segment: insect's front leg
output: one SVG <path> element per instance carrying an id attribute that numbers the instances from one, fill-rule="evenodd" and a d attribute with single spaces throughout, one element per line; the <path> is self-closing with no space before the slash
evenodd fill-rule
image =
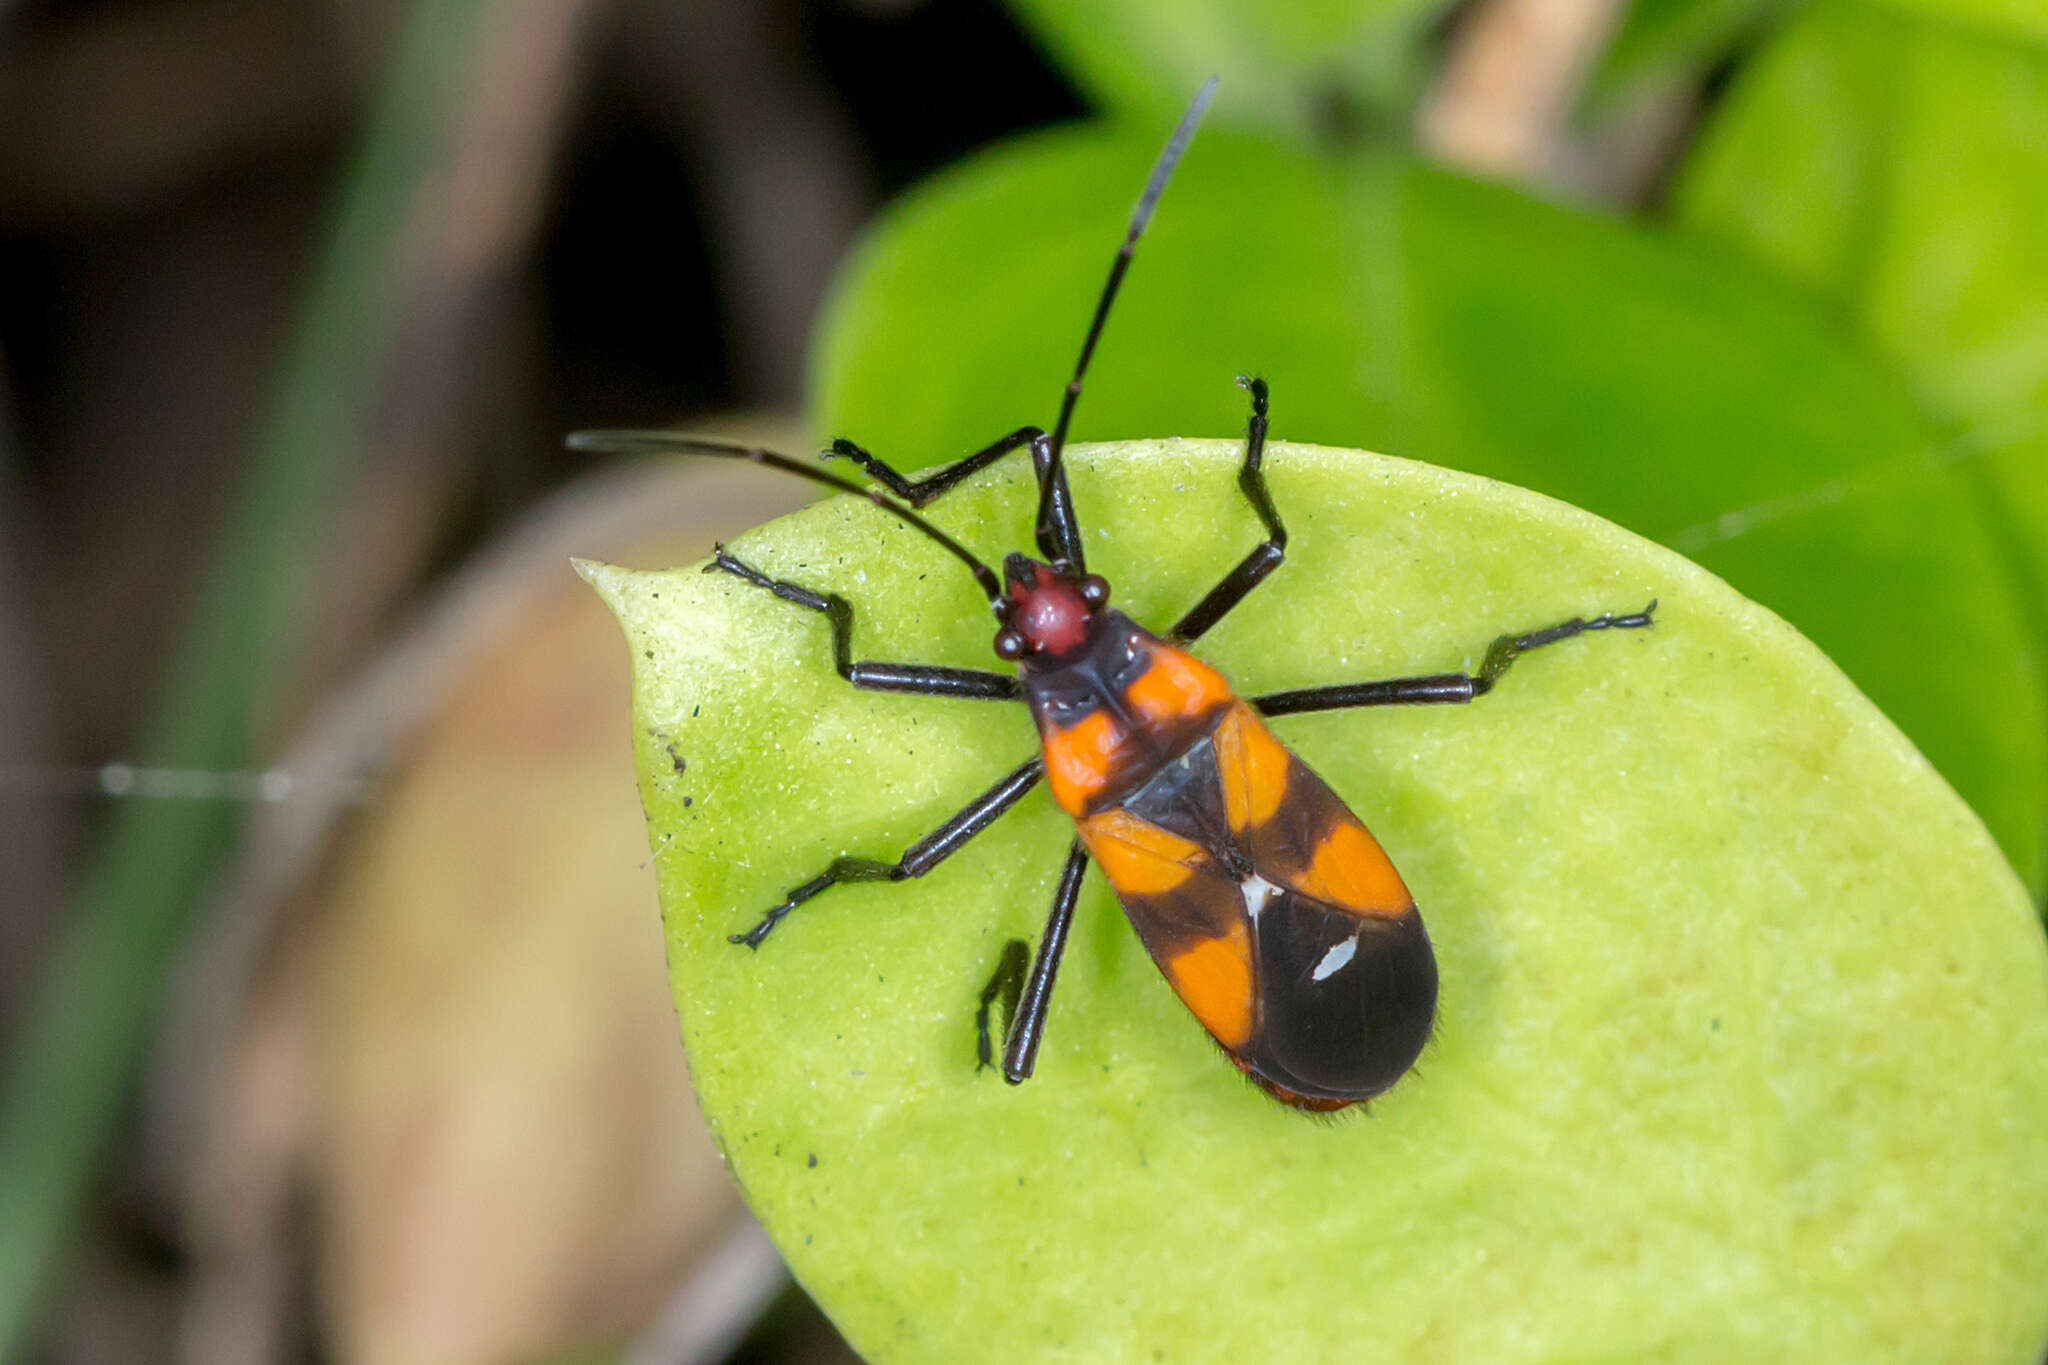
<path id="1" fill-rule="evenodd" d="M 1384 705 L 1468 703 L 1491 691 L 1516 660 L 1532 650 L 1594 631 L 1649 628 L 1657 604 L 1653 599 L 1642 611 L 1572 619 L 1540 630 L 1498 636 L 1489 647 L 1478 671 L 1472 674 L 1450 673 L 1349 683 L 1272 693 L 1252 698 L 1252 704 L 1262 715 L 1275 716 Z"/>
<path id="2" fill-rule="evenodd" d="M 1049 437 L 1038 427 L 1026 425 L 978 451 L 921 479 L 910 480 L 854 441 L 837 437 L 824 453 L 827 459 L 837 457 L 851 461 L 898 497 L 917 507 L 925 506 L 958 483 L 1016 450 L 1030 447 L 1041 496 L 1052 461 Z M 1063 467 L 1050 473 L 1056 484 L 1048 506 L 1050 521 L 1038 529 L 1037 539 L 1041 553 L 1051 559 L 1084 569 L 1084 551 Z"/>
<path id="3" fill-rule="evenodd" d="M 1012 700 L 1023 696 L 1017 677 L 990 671 L 927 665 L 853 660 L 851 656 L 852 606 L 836 594 L 824 593 L 770 577 L 734 557 L 719 545 L 704 572 L 725 571 L 786 601 L 824 615 L 831 624 L 835 669 L 849 682 L 860 689 L 959 698 Z"/>
<path id="4" fill-rule="evenodd" d="M 1043 776 L 1043 757 L 1034 756 L 949 818 L 946 822 L 909 848 L 894 862 L 844 855 L 834 859 L 823 872 L 789 891 L 782 902 L 769 910 L 758 923 L 745 933 L 729 935 L 729 942 L 755 949 L 795 908 L 834 885 L 844 882 L 897 881 L 920 877 L 972 840 L 1021 799 Z"/>
<path id="5" fill-rule="evenodd" d="M 1238 382 L 1250 392 L 1253 411 L 1248 423 L 1246 449 L 1238 480 L 1241 491 L 1266 528 L 1267 536 L 1253 550 L 1172 627 L 1168 637 L 1185 642 L 1199 638 L 1248 595 L 1250 591 L 1283 562 L 1287 536 L 1267 489 L 1261 466 L 1268 425 L 1268 387 L 1262 378 L 1240 378 Z"/>
<path id="6" fill-rule="evenodd" d="M 915 507 L 922 508 L 960 482 L 1017 450 L 1025 448 L 1044 434 L 1040 428 L 1026 425 L 1002 437 L 982 449 L 919 479 L 909 480 L 891 466 L 849 439 L 835 438 L 824 453 L 824 458 L 844 458 L 853 463 L 895 495 Z"/>

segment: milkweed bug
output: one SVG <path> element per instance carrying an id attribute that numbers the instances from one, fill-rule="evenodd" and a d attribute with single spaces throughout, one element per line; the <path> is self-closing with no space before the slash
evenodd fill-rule
<path id="1" fill-rule="evenodd" d="M 1379 843 L 1336 794 L 1273 735 L 1265 718 L 1356 707 L 1470 702 L 1490 691 L 1521 654 L 1589 632 L 1650 626 L 1653 609 L 1583 618 L 1494 640 L 1477 671 L 1358 682 L 1239 698 L 1220 674 L 1186 650 L 1282 563 L 1288 537 L 1263 476 L 1270 392 L 1261 378 L 1240 379 L 1252 407 L 1238 484 L 1267 535 L 1162 636 L 1108 607 L 1110 585 L 1089 572 L 1062 461 L 1066 438 L 1090 359 L 1139 240 L 1214 91 L 1213 77 L 1198 94 L 1157 159 L 1102 290 L 1052 432 L 1026 426 L 934 473 L 912 480 L 849 440 L 834 440 L 824 457 L 847 459 L 881 486 L 875 488 L 763 449 L 659 432 L 585 432 L 569 438 L 582 450 L 689 453 L 748 460 L 859 495 L 934 540 L 972 571 L 999 623 L 993 650 L 1015 673 L 853 659 L 851 606 L 844 598 L 767 576 L 719 547 L 704 571 L 726 573 L 829 620 L 836 670 L 857 689 L 1028 703 L 1042 749 L 894 860 L 840 855 L 731 941 L 755 949 L 793 910 L 838 883 L 920 878 L 992 824 L 1042 780 L 1077 827 L 1036 952 L 1013 940 L 982 994 L 977 1020 L 981 1063 L 993 1060 L 988 1013 L 1000 1001 L 1010 1015 L 1000 1067 L 1011 1084 L 1031 1076 L 1085 868 L 1099 864 L 1144 946 L 1178 995 L 1240 1070 L 1279 1102 L 1309 1111 L 1336 1110 L 1384 1092 L 1411 1068 L 1432 1031 L 1438 980 L 1433 951 L 1414 901 Z M 913 510 L 1019 449 L 1031 452 L 1038 490 L 1034 556 L 1009 554 L 1001 575 Z"/>

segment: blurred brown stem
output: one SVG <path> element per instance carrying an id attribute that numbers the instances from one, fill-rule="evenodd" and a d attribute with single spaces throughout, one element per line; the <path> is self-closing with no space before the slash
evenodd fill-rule
<path id="1" fill-rule="evenodd" d="M 1442 160 L 1482 175 L 1622 204 L 1635 204 L 1650 192 L 1696 116 L 1696 94 L 1685 82 L 1650 83 L 1634 89 L 1589 120 L 1582 119 L 1582 96 L 1601 54 L 1625 14 L 1631 0 L 1490 0 L 1473 8 L 1459 24 L 1435 84 L 1420 107 L 1416 137 L 1425 151 Z"/>

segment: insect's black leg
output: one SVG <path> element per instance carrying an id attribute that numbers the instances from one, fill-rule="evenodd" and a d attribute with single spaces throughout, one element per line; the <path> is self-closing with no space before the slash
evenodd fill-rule
<path id="1" fill-rule="evenodd" d="M 723 571 L 770 592 L 784 600 L 824 615 L 831 624 L 835 669 L 855 687 L 869 690 L 976 699 L 1017 699 L 1023 694 L 1016 677 L 988 671 L 928 665 L 853 660 L 851 656 L 852 607 L 843 598 L 772 578 L 732 556 L 719 544 L 704 572 Z"/>
<path id="2" fill-rule="evenodd" d="M 977 1071 L 994 1065 L 994 1053 L 990 1023 L 991 1010 L 1000 1002 L 1005 1032 L 1015 1017 L 1030 958 L 1029 944 L 1024 939 L 1011 939 L 1005 946 L 997 967 L 980 993 L 976 1016 L 977 1044 Z"/>
<path id="3" fill-rule="evenodd" d="M 1532 650 L 1593 631 L 1650 627 L 1657 603 L 1653 601 L 1639 612 L 1573 619 L 1534 632 L 1502 635 L 1491 644 L 1477 673 L 1469 675 L 1456 673 L 1369 681 L 1271 693 L 1251 699 L 1253 706 L 1263 715 L 1276 716 L 1381 705 L 1467 703 L 1489 692 L 1518 657 Z"/>
<path id="4" fill-rule="evenodd" d="M 1016 1011 L 1010 1023 L 1003 1061 L 1004 1078 L 1011 1084 L 1020 1084 L 1031 1076 L 1042 1037 L 1050 999 L 1088 860 L 1086 849 L 1077 839 L 1072 846 L 1055 893 L 1054 900 Z"/>
<path id="5" fill-rule="evenodd" d="M 1027 793 L 1043 776 L 1043 757 L 1034 756 L 965 806 L 942 825 L 906 850 L 896 862 L 853 856 L 836 857 L 823 872 L 789 891 L 784 901 L 769 910 L 752 929 L 728 937 L 731 942 L 755 949 L 792 910 L 837 883 L 863 881 L 897 881 L 920 877 L 976 837 Z"/>
<path id="6" fill-rule="evenodd" d="M 1050 438 L 1040 434 L 1031 443 L 1034 466 L 1041 494 L 1040 505 L 1045 516 L 1035 529 L 1035 539 L 1040 552 L 1048 561 L 1065 565 L 1078 572 L 1085 572 L 1085 551 L 1066 477 L 1064 461 L 1054 462 Z M 1047 477 L 1052 479 L 1050 497 L 1044 496 Z"/>
<path id="7" fill-rule="evenodd" d="M 1268 492 L 1263 474 L 1262 459 L 1268 424 L 1268 387 L 1261 378 L 1238 379 L 1251 393 L 1252 415 L 1248 423 L 1246 451 L 1238 482 L 1243 494 L 1264 525 L 1268 535 L 1253 550 L 1172 627 L 1170 638 L 1188 642 L 1199 638 L 1283 562 L 1287 535 Z"/>
<path id="8" fill-rule="evenodd" d="M 844 458 L 853 463 L 895 495 L 915 507 L 923 507 L 963 480 L 1042 437 L 1044 432 L 1034 426 L 1024 426 L 1008 434 L 980 450 L 919 479 L 911 480 L 851 440 L 840 438 L 834 439 L 823 454 L 824 458 Z"/>
<path id="9" fill-rule="evenodd" d="M 824 453 L 825 458 L 847 458 L 897 496 L 916 507 L 925 506 L 958 483 L 1014 451 L 1028 446 L 1032 452 L 1035 471 L 1041 489 L 1052 461 L 1050 440 L 1040 428 L 1026 425 L 984 448 L 921 479 L 911 480 L 851 440 L 836 438 Z M 1050 524 L 1039 528 L 1038 543 L 1041 554 L 1049 560 L 1084 569 L 1082 546 L 1063 465 L 1052 474 L 1056 484 L 1050 503 Z"/>

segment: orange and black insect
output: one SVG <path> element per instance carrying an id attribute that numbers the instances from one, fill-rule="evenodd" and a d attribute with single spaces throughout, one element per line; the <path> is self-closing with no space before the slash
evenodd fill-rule
<path id="1" fill-rule="evenodd" d="M 1240 1070 L 1279 1101 L 1305 1110 L 1335 1110 L 1386 1091 L 1412 1066 L 1432 1031 L 1437 989 L 1436 962 L 1417 907 L 1385 852 L 1343 801 L 1276 738 L 1263 722 L 1274 716 L 1366 706 L 1467 703 L 1491 690 L 1518 655 L 1586 632 L 1648 626 L 1654 606 L 1496 638 L 1477 672 L 1364 681 L 1243 698 L 1187 649 L 1283 562 L 1287 536 L 1262 473 L 1269 391 L 1261 379 L 1240 380 L 1252 402 L 1239 485 L 1267 536 L 1161 636 L 1108 607 L 1109 584 L 1088 572 L 1061 455 L 1088 364 L 1138 241 L 1213 92 L 1213 78 L 1198 95 L 1156 162 L 1102 291 L 1052 433 L 1026 426 L 948 466 L 914 481 L 843 438 L 825 453 L 851 461 L 882 486 L 871 488 L 767 450 L 657 432 L 589 432 L 570 438 L 578 448 L 693 453 L 751 460 L 864 496 L 956 555 L 976 576 L 1000 625 L 993 647 L 1015 674 L 852 659 L 852 606 L 842 598 L 766 576 L 720 548 L 705 571 L 727 573 L 829 619 L 837 671 L 859 689 L 1028 703 L 1040 733 L 1042 749 L 893 861 L 841 855 L 732 941 L 755 949 L 792 910 L 838 883 L 922 877 L 1044 782 L 1077 829 L 1036 954 L 1014 941 L 982 994 L 977 1024 L 983 1065 L 993 1060 L 988 1012 L 1001 999 L 1010 1009 L 1001 1070 L 1012 1084 L 1031 1076 L 1077 896 L 1090 860 L 1101 866 L 1139 938 L 1180 997 Z M 1031 451 L 1038 485 L 1037 557 L 1009 554 L 1001 579 L 968 549 L 914 512 L 969 476 L 1018 450 Z"/>

